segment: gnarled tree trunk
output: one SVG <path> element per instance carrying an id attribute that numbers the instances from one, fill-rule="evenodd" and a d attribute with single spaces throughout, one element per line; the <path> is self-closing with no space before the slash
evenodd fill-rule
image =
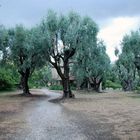
<path id="1" fill-rule="evenodd" d="M 69 72 L 69 62 L 66 58 L 66 60 L 64 60 L 64 78 L 62 78 L 63 90 L 63 97 L 66 98 L 72 98 L 73 97 L 72 92 L 70 87 L 70 83 Z"/>
<path id="2" fill-rule="evenodd" d="M 103 78 L 92 78 L 92 82 L 93 82 L 92 86 L 93 90 L 97 92 L 101 92 L 100 85 L 102 81 Z"/>
<path id="3" fill-rule="evenodd" d="M 60 77 L 62 81 L 63 91 L 63 98 L 74 98 L 74 93 L 73 95 L 70 87 L 69 69 L 69 59 L 74 55 L 75 51 L 75 49 L 70 49 L 72 50 L 65 50 L 64 52 L 64 56 L 56 55 L 57 56 L 53 56 L 55 62 L 52 62 L 51 58 L 50 57 L 49 61 L 54 67 L 57 71 L 57 72 Z M 60 66 L 60 59 L 61 58 L 63 62 L 63 72 L 61 68 L 62 66 Z M 60 58 L 58 60 L 58 57 L 59 56 Z"/>
<path id="4" fill-rule="evenodd" d="M 27 96 L 31 95 L 31 94 L 29 90 L 28 81 L 30 73 L 30 69 L 29 68 L 24 71 L 26 72 L 20 72 L 21 76 L 21 77 L 20 85 L 21 83 L 20 87 L 21 86 L 23 90 L 23 95 Z"/>
<path id="5" fill-rule="evenodd" d="M 69 79 L 67 78 L 63 79 L 62 78 L 63 90 L 63 97 L 66 98 L 72 98 L 72 93 L 70 87 Z"/>
<path id="6" fill-rule="evenodd" d="M 126 91 L 132 91 L 133 90 L 133 86 L 132 83 L 133 85 L 132 80 L 128 79 L 129 80 L 124 80 L 122 84 L 123 86 L 123 90 Z"/>

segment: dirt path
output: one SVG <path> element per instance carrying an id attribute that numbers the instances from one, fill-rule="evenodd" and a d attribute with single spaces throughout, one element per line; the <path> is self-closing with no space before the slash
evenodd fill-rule
<path id="1" fill-rule="evenodd" d="M 70 110 L 63 105 L 54 103 L 48 102 L 48 98 L 33 98 L 22 103 L 22 107 L 18 108 L 16 112 L 11 114 L 7 112 L 5 112 L 5 117 L 2 119 L 1 117 L 0 124 L 0 140 L 117 140 L 118 138 L 113 135 L 114 126 L 112 124 L 108 123 L 103 123 L 99 121 L 103 118 L 93 121 L 92 121 L 88 118 L 84 112 L 78 112 L 74 110 Z M 60 94 L 54 93 L 49 91 L 43 88 L 42 92 L 43 92 L 49 96 L 49 99 L 55 98 L 61 96 Z M 105 121 L 107 120 L 103 120 L 101 121 Z"/>
<path id="2" fill-rule="evenodd" d="M 86 137 L 79 131 L 77 126 L 68 118 L 67 113 L 60 104 L 56 104 L 49 102 L 48 103 L 48 99 L 53 99 L 53 98 L 61 96 L 60 94 L 54 93 L 44 89 L 42 91 L 50 97 L 48 98 L 42 98 L 38 99 L 36 98 L 29 100 L 31 101 L 26 101 L 26 104 L 23 103 L 24 105 L 22 109 L 14 112 L 14 110 L 10 111 L 14 113 L 8 114 L 7 110 L 3 119 L 1 119 L 0 128 L 0 140 L 70 140 L 86 140 Z M 4 112 L 1 112 L 0 114 L 1 116 Z"/>

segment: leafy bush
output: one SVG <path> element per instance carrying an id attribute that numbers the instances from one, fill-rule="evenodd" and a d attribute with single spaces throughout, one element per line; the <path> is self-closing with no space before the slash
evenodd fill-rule
<path id="1" fill-rule="evenodd" d="M 38 70 L 35 70 L 31 77 L 30 76 L 29 82 L 29 86 L 32 88 L 34 88 L 47 87 L 49 82 L 51 82 L 52 78 L 50 77 L 52 77 L 50 67 L 48 66 L 44 66 L 44 67 Z"/>
<path id="2" fill-rule="evenodd" d="M 115 89 L 122 88 L 122 86 L 118 83 L 113 82 L 109 80 L 106 81 L 106 86 L 107 88 L 111 88 Z"/>
<path id="3" fill-rule="evenodd" d="M 76 90 L 76 86 L 71 86 L 71 90 Z"/>
<path id="4" fill-rule="evenodd" d="M 63 90 L 63 89 L 62 85 L 52 85 L 48 88 L 51 90 Z"/>
<path id="5" fill-rule="evenodd" d="M 140 86 L 138 86 L 137 85 L 136 90 L 140 91 Z"/>
<path id="6" fill-rule="evenodd" d="M 63 89 L 62 85 L 52 85 L 48 88 L 51 90 L 63 90 Z M 75 86 L 71 86 L 71 90 L 76 90 L 76 87 Z"/>
<path id="7" fill-rule="evenodd" d="M 0 69 L 0 90 L 5 90 L 13 88 L 13 87 L 15 83 L 13 79 L 11 74 L 7 71 L 4 70 L 6 69 Z"/>

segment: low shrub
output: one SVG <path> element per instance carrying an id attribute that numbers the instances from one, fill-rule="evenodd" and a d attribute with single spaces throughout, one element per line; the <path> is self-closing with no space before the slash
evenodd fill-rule
<path id="1" fill-rule="evenodd" d="M 75 86 L 71 86 L 71 90 L 76 90 L 76 87 Z"/>
<path id="2" fill-rule="evenodd" d="M 63 89 L 62 85 L 52 85 L 48 88 L 51 90 L 63 90 Z M 72 86 L 71 85 L 71 90 L 76 90 L 76 87 Z"/>
<path id="3" fill-rule="evenodd" d="M 5 71 L 6 70 L 2 69 L 0 71 L 0 90 L 7 90 L 13 88 L 15 83 L 10 73 Z"/>
<path id="4" fill-rule="evenodd" d="M 137 85 L 136 90 L 140 91 L 140 86 L 138 86 Z"/>
<path id="5" fill-rule="evenodd" d="M 118 83 L 113 82 L 109 80 L 107 80 L 106 83 L 106 87 L 108 88 L 119 89 L 123 87 Z"/>
<path id="6" fill-rule="evenodd" d="M 48 88 L 51 90 L 63 90 L 63 89 L 62 85 L 52 85 Z"/>

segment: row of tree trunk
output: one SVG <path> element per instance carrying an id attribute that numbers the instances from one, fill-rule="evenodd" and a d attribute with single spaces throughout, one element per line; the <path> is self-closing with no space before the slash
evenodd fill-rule
<path id="1" fill-rule="evenodd" d="M 97 92 L 101 92 L 102 88 L 101 86 L 102 80 L 102 78 L 98 79 L 99 78 L 85 78 L 85 79 L 81 85 L 80 85 L 79 89 L 83 89 L 92 90 Z"/>

